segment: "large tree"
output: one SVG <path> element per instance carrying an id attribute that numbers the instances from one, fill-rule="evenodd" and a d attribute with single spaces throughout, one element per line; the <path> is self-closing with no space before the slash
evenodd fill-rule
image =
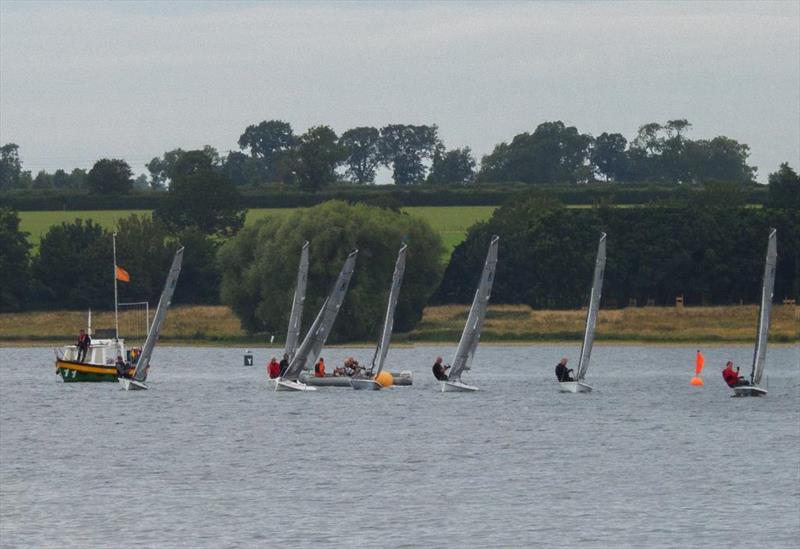
<path id="1" fill-rule="evenodd" d="M 245 209 L 241 207 L 241 197 L 236 187 L 230 179 L 213 167 L 204 151 L 189 151 L 181 156 L 175 167 L 173 179 L 166 197 L 156 209 L 154 215 L 164 223 L 171 231 L 179 231 L 191 227 L 195 227 L 205 234 L 228 236 L 235 234 L 244 224 Z"/>
<path id="2" fill-rule="evenodd" d="M 181 160 L 188 152 L 180 148 L 165 152 L 162 156 L 153 158 L 146 166 L 151 175 L 150 186 L 154 189 L 163 189 L 167 187 L 175 176 L 179 175 L 181 168 L 185 171 L 187 163 L 183 162 L 183 169 L 181 166 Z M 201 163 L 215 168 L 219 168 L 220 162 L 220 157 L 216 149 L 206 144 L 203 149 L 191 151 L 193 154 L 192 163 Z"/>
<path id="3" fill-rule="evenodd" d="M 782 163 L 776 172 L 769 174 L 768 178 L 769 184 L 769 201 L 771 207 L 780 208 L 792 209 L 800 211 L 800 176 L 790 167 L 788 163 Z"/>
<path id="4" fill-rule="evenodd" d="M 92 193 L 99 194 L 120 194 L 127 193 L 133 188 L 132 172 L 131 168 L 124 160 L 118 159 L 102 159 L 97 161 L 87 175 L 87 186 Z"/>
<path id="5" fill-rule="evenodd" d="M 243 150 L 249 149 L 251 156 L 260 160 L 263 164 L 268 178 L 273 181 L 278 179 L 280 175 L 280 169 L 282 160 L 288 152 L 292 150 L 296 143 L 296 139 L 289 123 L 278 120 L 263 121 L 256 125 L 248 126 L 238 140 L 239 147 Z"/>
<path id="6" fill-rule="evenodd" d="M 346 174 L 356 183 L 363 184 L 374 183 L 377 168 L 382 162 L 381 152 L 379 147 L 380 133 L 378 129 L 373 127 L 358 127 L 345 131 L 340 138 L 339 142 L 345 152 L 346 156 L 344 161 L 347 166 Z"/>
<path id="7" fill-rule="evenodd" d="M 40 241 L 39 252 L 33 263 L 34 275 L 42 290 L 38 298 L 49 307 L 88 308 L 108 308 L 113 306 L 113 267 L 111 234 L 91 220 L 77 219 L 73 222 L 52 226 Z"/>
<path id="8" fill-rule="evenodd" d="M 592 141 L 591 136 L 579 133 L 575 127 L 567 127 L 560 121 L 541 123 L 533 133 L 524 133 L 516 135 L 510 144 L 502 143 L 496 147 L 492 153 L 483 158 L 482 172 L 478 178 L 482 181 L 519 181 L 527 183 L 543 184 L 584 182 L 591 177 L 588 154 Z"/>
<path id="9" fill-rule="evenodd" d="M 434 154 L 430 172 L 427 179 L 427 183 L 440 184 L 466 184 L 474 181 L 476 161 L 469 147 L 465 147 L 462 149 L 453 149 L 446 152 L 442 146 Z"/>
<path id="10" fill-rule="evenodd" d="M 439 143 L 437 125 L 422 125 L 418 126 L 410 125 L 395 124 L 383 127 L 380 131 L 379 150 L 384 163 L 393 168 L 393 177 L 395 184 L 400 185 L 416 184 L 424 181 L 426 173 L 425 160 L 430 159 L 433 155 Z"/>
<path id="11" fill-rule="evenodd" d="M 625 180 L 628 170 L 628 158 L 626 154 L 627 139 L 619 133 L 608 133 L 604 132 L 596 137 L 591 152 L 591 162 L 596 168 L 598 172 L 604 176 L 606 181 L 612 180 L 615 181 Z"/>
<path id="12" fill-rule="evenodd" d="M 19 229 L 20 220 L 16 212 L 5 208 L 0 208 L 0 311 L 7 311 L 20 309 L 27 304 L 27 297 L 31 286 L 30 279 L 30 261 L 29 252 L 31 247 L 27 240 L 27 234 Z"/>
<path id="13" fill-rule="evenodd" d="M 335 133 L 329 126 L 318 126 L 311 128 L 299 138 L 292 164 L 293 170 L 301 189 L 308 191 L 315 191 L 336 181 L 336 167 L 344 160 L 345 152 L 339 144 Z"/>
<path id="14" fill-rule="evenodd" d="M 304 330 L 312 321 L 333 283 L 348 252 L 358 247 L 359 254 L 354 277 L 332 333 L 332 340 L 377 340 L 397 253 L 403 241 L 408 244 L 407 266 L 397 308 L 395 326 L 397 331 L 409 331 L 421 317 L 422 310 L 440 277 L 440 261 L 443 250 L 440 237 L 427 223 L 400 213 L 361 204 L 351 205 L 338 201 L 331 201 L 311 208 L 295 211 L 292 215 L 269 217 L 241 231 L 237 237 L 225 243 L 219 253 L 219 261 L 222 271 L 221 299 L 238 315 L 244 328 L 251 332 L 270 332 L 282 336 L 285 332 L 290 310 L 299 253 L 304 239 L 310 242 L 310 267 L 304 317 Z"/>
<path id="15" fill-rule="evenodd" d="M 22 164 L 19 158 L 19 147 L 14 143 L 9 143 L 0 147 L 0 190 L 4 190 L 21 187 L 20 182 L 22 172 Z"/>

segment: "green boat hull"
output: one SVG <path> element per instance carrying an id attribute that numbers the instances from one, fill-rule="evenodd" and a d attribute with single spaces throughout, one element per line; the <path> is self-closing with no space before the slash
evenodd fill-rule
<path id="1" fill-rule="evenodd" d="M 117 370 L 113 367 L 103 366 L 60 360 L 56 360 L 56 373 L 61 377 L 64 382 L 117 382 Z M 130 376 L 133 372 L 133 367 L 129 371 Z"/>

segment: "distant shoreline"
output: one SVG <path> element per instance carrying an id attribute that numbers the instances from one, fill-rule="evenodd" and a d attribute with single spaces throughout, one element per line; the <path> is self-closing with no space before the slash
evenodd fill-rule
<path id="1" fill-rule="evenodd" d="M 599 318 L 596 345 L 701 345 L 706 346 L 751 345 L 755 338 L 755 329 L 758 307 L 753 304 L 715 307 L 635 307 L 601 310 Z M 517 346 L 545 344 L 581 344 L 586 310 L 535 310 L 523 305 L 491 305 L 480 344 L 495 346 Z M 237 318 L 227 306 L 176 306 L 170 310 L 159 345 L 166 346 L 198 346 L 244 348 L 282 348 L 283 333 L 269 334 L 248 334 L 242 330 Z M 79 329 L 86 327 L 86 311 L 38 311 L 34 312 L 0 313 L 0 347 L 57 347 L 73 342 Z M 444 305 L 425 308 L 422 320 L 412 332 L 395 334 L 392 345 L 408 346 L 456 345 L 467 314 L 468 305 Z M 794 305 L 776 305 L 773 309 L 769 344 L 797 345 L 800 327 L 800 310 Z M 94 328 L 113 326 L 113 313 L 109 311 L 93 312 Z M 373 347 L 374 340 L 332 345 L 328 347 Z M 121 334 L 125 338 L 124 323 L 120 320 Z M 275 338 L 274 344 L 267 344 L 272 334 Z"/>

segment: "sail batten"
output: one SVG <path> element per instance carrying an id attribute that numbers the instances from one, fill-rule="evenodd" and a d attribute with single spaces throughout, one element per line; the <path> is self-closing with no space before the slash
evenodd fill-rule
<path id="1" fill-rule="evenodd" d="M 315 320 L 291 361 L 282 379 L 296 381 L 307 364 L 313 364 L 318 358 L 330 332 L 346 295 L 354 270 L 358 249 L 349 254 L 329 295 L 326 299 Z"/>
<path id="2" fill-rule="evenodd" d="M 765 366 L 767 345 L 774 287 L 777 258 L 777 230 L 772 228 L 769 235 L 763 279 L 758 324 L 758 329 L 751 374 L 751 384 L 758 385 L 761 381 Z"/>
<path id="3" fill-rule="evenodd" d="M 133 377 L 136 381 L 144 382 L 146 379 L 149 365 L 152 353 L 159 335 L 174 293 L 175 288 L 181 270 L 184 248 L 182 247 L 176 251 L 152 322 L 149 329 L 147 337 L 143 345 L 141 354 L 138 359 L 135 371 Z"/>
<path id="4" fill-rule="evenodd" d="M 602 293 L 602 289 L 606 260 L 606 233 L 602 233 L 598 245 L 587 317 L 584 336 L 578 366 L 576 380 L 583 380 L 589 366 L 592 349 L 595 336 L 597 320 Z"/>
<path id="5" fill-rule="evenodd" d="M 297 277 L 287 333 L 285 345 L 285 353 L 291 361 L 297 349 L 301 327 L 303 311 L 303 307 L 306 296 L 307 279 L 309 264 L 309 242 L 305 241 L 302 247 L 301 254 L 301 258 L 298 267 Z"/>
<path id="6" fill-rule="evenodd" d="M 404 275 L 405 270 L 407 246 L 404 244 L 399 250 L 392 278 L 392 283 L 389 294 L 387 308 L 381 332 L 381 335 L 372 361 L 371 368 L 376 376 L 382 371 L 390 344 L 393 327 L 395 312 Z"/>
<path id="7" fill-rule="evenodd" d="M 491 240 L 477 290 L 476 290 L 466 323 L 453 359 L 449 373 L 449 379 L 453 381 L 459 381 L 463 371 L 469 370 L 476 349 L 478 345 L 489 302 L 496 269 L 499 237 L 494 235 Z"/>

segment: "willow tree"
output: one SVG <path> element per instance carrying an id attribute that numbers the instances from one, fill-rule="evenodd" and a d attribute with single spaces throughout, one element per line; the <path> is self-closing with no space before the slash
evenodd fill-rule
<path id="1" fill-rule="evenodd" d="M 397 252 L 403 242 L 408 243 L 407 268 L 396 312 L 395 327 L 396 331 L 408 331 L 419 321 L 424 307 L 440 280 L 443 246 L 440 237 L 426 222 L 392 210 L 360 204 L 352 205 L 339 201 L 330 201 L 308 209 L 297 210 L 288 216 L 278 215 L 269 217 L 243 229 L 237 236 L 224 244 L 217 256 L 222 273 L 221 300 L 232 308 L 247 331 L 284 334 L 288 322 L 301 246 L 307 239 L 310 243 L 310 264 L 303 330 L 308 327 L 331 288 L 348 252 L 358 247 L 359 256 L 348 294 L 333 331 L 331 340 L 374 340 L 379 332 Z"/>

